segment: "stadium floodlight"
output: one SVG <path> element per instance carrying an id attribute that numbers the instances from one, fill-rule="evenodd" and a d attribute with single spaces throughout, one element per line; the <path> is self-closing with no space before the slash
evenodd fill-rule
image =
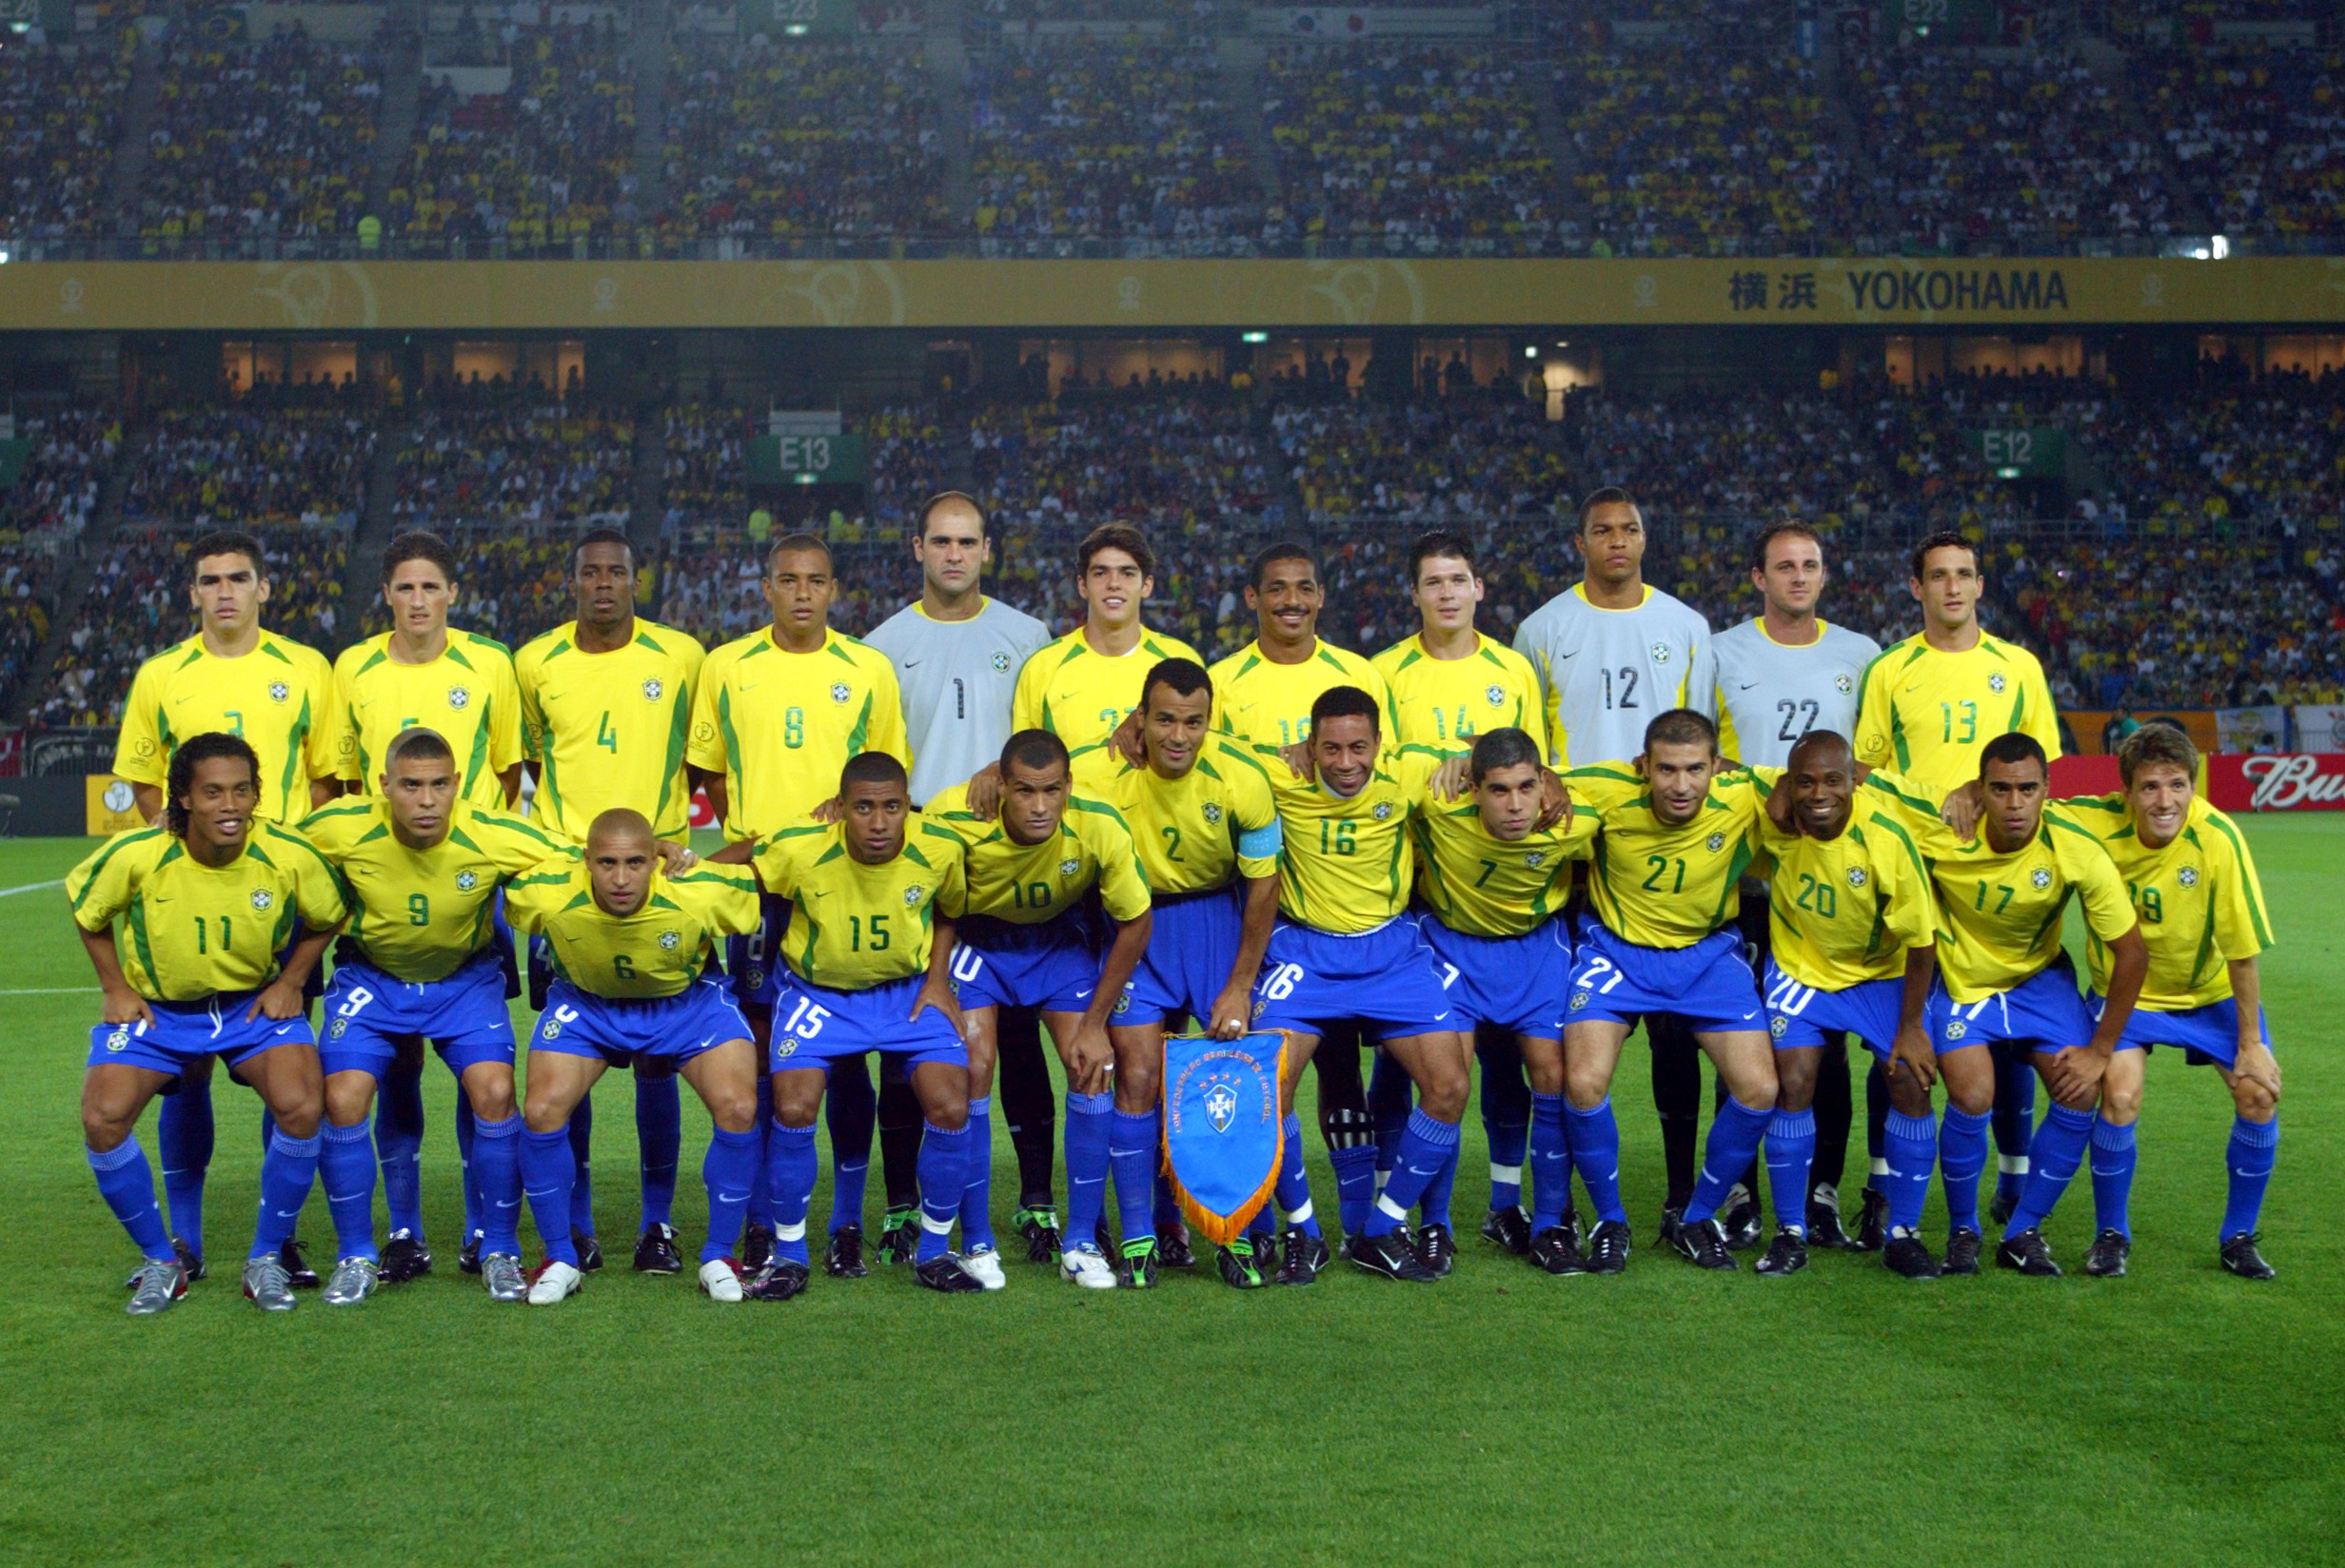
<path id="1" fill-rule="evenodd" d="M 2211 238 L 2209 251 L 2212 259 L 2224 259 L 2229 255 L 2230 251 L 2227 236 L 2217 234 Z"/>
<path id="2" fill-rule="evenodd" d="M 1241 342 L 1250 344 L 1258 344 L 1265 343 L 1270 340 L 1267 331 L 1253 330 L 1241 333 Z"/>
<path id="3" fill-rule="evenodd" d="M 11 253 L 7 247 L 0 247 L 0 265 L 6 265 L 13 258 Z"/>
<path id="4" fill-rule="evenodd" d="M 1540 350 L 1534 345 L 1525 345 L 1524 354 L 1526 359 L 1537 359 Z"/>
<path id="5" fill-rule="evenodd" d="M 802 36 L 808 33 L 809 29 L 808 25 L 801 23 L 787 24 L 782 30 L 786 36 Z"/>

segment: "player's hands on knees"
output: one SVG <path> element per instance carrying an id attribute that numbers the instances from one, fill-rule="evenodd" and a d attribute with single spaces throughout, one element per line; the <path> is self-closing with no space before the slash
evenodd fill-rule
<path id="1" fill-rule="evenodd" d="M 916 995 L 915 1005 L 906 1022 L 916 1022 L 922 1011 L 933 1008 L 947 1019 L 957 1036 L 965 1042 L 969 1039 L 967 1021 L 949 985 L 943 981 L 925 981 Z"/>
<path id="2" fill-rule="evenodd" d="M 1002 774 L 996 762 L 988 764 L 970 777 L 967 786 L 967 808 L 975 815 L 989 819 L 997 815 L 1002 790 Z"/>
<path id="3" fill-rule="evenodd" d="M 2258 1084 L 2276 1103 L 2281 1096 L 2281 1071 L 2274 1053 L 2259 1040 L 2240 1042 L 2234 1066 L 2234 1075 Z"/>
<path id="4" fill-rule="evenodd" d="M 1961 785 L 1948 794 L 1941 804 L 1941 818 L 1958 838 L 1967 842 L 1975 837 L 1979 819 L 1982 813 L 1983 802 L 1980 787 L 1975 780 Z"/>
<path id="5" fill-rule="evenodd" d="M 1251 992 L 1250 987 L 1233 983 L 1225 988 L 1213 1004 L 1207 1031 L 1215 1038 L 1227 1041 L 1240 1038 L 1248 1031 L 1251 1022 Z"/>
<path id="6" fill-rule="evenodd" d="M 266 987 L 258 994 L 245 1017 L 247 1023 L 257 1016 L 265 1016 L 275 1021 L 286 1021 L 302 1015 L 305 1010 L 301 986 L 282 976 Z"/>
<path id="7" fill-rule="evenodd" d="M 1097 1092 L 1113 1062 L 1113 1045 L 1104 1028 L 1087 1020 L 1058 1045 L 1070 1085 L 1078 1087 L 1079 1092 Z"/>
<path id="8" fill-rule="evenodd" d="M 126 985 L 105 988 L 102 995 L 101 1017 L 103 1022 L 111 1025 L 153 1025 L 154 1017 L 147 999 Z"/>
<path id="9" fill-rule="evenodd" d="M 1894 1038 L 1888 1071 L 1893 1079 L 1901 1069 L 1911 1074 L 1925 1093 L 1934 1087 L 1938 1077 L 1936 1057 L 1924 1029 L 1919 1024 L 1902 1028 Z"/>
<path id="10" fill-rule="evenodd" d="M 2099 1088 L 2110 1059 L 2110 1053 L 2088 1046 L 2067 1048 L 2054 1054 L 2046 1070 L 2047 1084 L 2056 1101 L 2072 1109 L 2089 1109 L 2097 1101 Z"/>

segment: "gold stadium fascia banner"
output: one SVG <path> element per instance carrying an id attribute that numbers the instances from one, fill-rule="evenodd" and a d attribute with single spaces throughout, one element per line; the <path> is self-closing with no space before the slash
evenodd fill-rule
<path id="1" fill-rule="evenodd" d="M 786 327 L 1108 328 L 1757 324 L 1914 327 L 2173 323 L 2311 323 L 2345 322 L 2345 258 L 1722 260 L 737 261 L 719 262 L 39 263 L 0 265 L 0 330 L 664 329 Z"/>

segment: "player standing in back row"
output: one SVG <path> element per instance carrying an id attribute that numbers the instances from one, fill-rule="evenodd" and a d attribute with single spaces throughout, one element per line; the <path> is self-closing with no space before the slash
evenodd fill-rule
<path id="1" fill-rule="evenodd" d="M 1921 794 L 1936 800 L 1978 780 L 1981 754 L 1991 741 L 2012 732 L 2033 736 L 2050 759 L 2061 755 L 2056 707 L 2039 661 L 2025 648 L 1984 634 L 1977 613 L 1984 583 L 1976 545 L 1957 533 L 1941 532 L 1924 539 L 1913 551 L 1909 590 L 1923 611 L 1924 630 L 1886 650 L 1863 674 L 1854 739 L 1857 760 L 1869 767 L 1894 770 Z M 2017 1049 L 1997 1047 L 1993 1133 L 1999 1153 L 1999 1179 L 1989 1213 L 1998 1222 L 2007 1218 L 2027 1182 L 2036 1077 Z"/>
<path id="2" fill-rule="evenodd" d="M 1681 708 L 1711 715 L 1715 685 L 1708 622 L 1693 608 L 1645 582 L 1641 567 L 1648 540 L 1641 510 L 1624 489 L 1609 486 L 1590 494 L 1581 504 L 1576 541 L 1585 564 L 1584 579 L 1524 619 L 1513 644 L 1538 673 L 1546 704 L 1550 760 L 1558 767 L 1581 767 L 1642 755 L 1646 725 L 1661 713 Z M 1665 1217 L 1682 1208 L 1692 1196 L 1701 1094 L 1701 1055 L 1690 1030 L 1675 1013 L 1646 1015 L 1654 1103 L 1662 1127 L 1667 1185 Z"/>
<path id="3" fill-rule="evenodd" d="M 1806 522 L 1782 519 L 1762 531 L 1753 549 L 1750 578 L 1764 598 L 1764 614 L 1718 635 L 1714 641 L 1716 712 L 1722 754 L 1747 764 L 1783 768 L 1803 736 L 1822 731 L 1846 737 L 1855 730 L 1860 682 L 1880 647 L 1871 637 L 1819 618 L 1818 603 L 1828 578 L 1820 539 Z M 1811 1184 L 1803 1213 L 1776 1216 L 1818 1246 L 1838 1247 L 1847 1240 L 1841 1222 L 1838 1193 L 1852 1119 L 1844 1031 L 1836 1028 L 1818 1034 L 1815 1073 L 1783 1083 L 1779 1114 L 1799 1122 L 1813 1116 Z M 1750 878 L 1742 892 L 1742 930 L 1755 970 L 1764 977 L 1770 951 L 1769 889 L 1764 879 Z M 1724 1225 L 1732 1245 L 1756 1240 L 1757 1184 L 1747 1172 L 1742 1200 L 1728 1202 Z M 1868 1146 L 1877 1171 L 1882 1156 L 1882 1121 L 1888 1105 L 1885 1081 L 1876 1065 L 1868 1078 Z M 1868 1185 L 1859 1243 L 1880 1246 L 1886 1200 Z"/>
<path id="4" fill-rule="evenodd" d="M 982 593 L 981 575 L 993 559 L 988 519 L 974 498 L 949 490 L 931 498 L 920 511 L 912 551 L 922 572 L 922 597 L 879 625 L 867 638 L 896 668 L 913 763 L 909 783 L 915 810 L 995 763 L 1011 731 L 1012 707 L 1019 676 L 1029 658 L 1053 640 L 1043 622 Z M 877 1115 L 887 1205 L 878 1251 L 889 1261 L 910 1261 L 918 1241 L 916 1166 L 924 1114 L 897 1059 L 883 1054 Z M 1038 1024 L 1030 1011 L 1012 1024 L 1022 1060 L 1039 1066 Z"/>

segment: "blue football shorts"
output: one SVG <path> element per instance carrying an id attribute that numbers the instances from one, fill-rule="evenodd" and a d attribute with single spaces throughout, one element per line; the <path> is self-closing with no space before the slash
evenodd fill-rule
<path id="1" fill-rule="evenodd" d="M 917 1018 L 911 1017 L 925 976 L 907 976 L 861 990 L 840 990 L 817 985 L 792 973 L 776 1010 L 769 1050 L 769 1069 L 776 1072 L 811 1068 L 828 1068 L 833 1062 L 875 1051 L 902 1059 L 909 1068 L 932 1062 L 967 1067 L 967 1048 L 949 1017 L 933 1006 L 922 1008 Z"/>
<path id="2" fill-rule="evenodd" d="M 684 1062 L 730 1041 L 754 1039 L 748 1024 L 720 976 L 702 976 L 673 996 L 645 999 L 608 999 L 586 993 L 565 978 L 557 978 L 549 988 L 547 1004 L 531 1039 L 531 1050 L 600 1057 L 614 1066 L 627 1066 L 639 1057 Z"/>
<path id="3" fill-rule="evenodd" d="M 1734 927 L 1716 931 L 1685 949 L 1655 949 L 1626 941 L 1589 915 L 1583 917 L 1576 965 L 1572 975 L 1567 1022 L 1609 1021 L 1632 1025 L 1650 1012 L 1681 1016 L 1698 1032 L 1725 1032 L 1765 1029 L 1764 1013 L 1740 932 Z"/>
<path id="4" fill-rule="evenodd" d="M 1404 914 L 1366 932 L 1348 934 L 1330 932 L 1279 918 L 1253 995 L 1253 1027 L 1260 1029 L 1281 1029 L 1316 1037 L 1336 1022 L 1354 1021 L 1381 1038 L 1401 1038 L 1459 1028 L 1458 1017 L 1443 992 L 1433 953 L 1414 918 Z"/>
<path id="5" fill-rule="evenodd" d="M 1440 978 L 1462 1030 L 1486 1023 L 1529 1038 L 1560 1041 L 1568 1002 L 1571 951 L 1567 925 L 1559 915 L 1527 933 L 1511 937 L 1490 938 L 1453 931 L 1430 913 L 1419 917 L 1419 927 L 1433 953 Z"/>
<path id="6" fill-rule="evenodd" d="M 1885 1062 L 1891 1053 L 1903 1002 L 1903 978 L 1876 978 L 1837 991 L 1807 987 L 1785 975 L 1770 955 L 1764 970 L 1764 1002 L 1769 1031 L 1776 1050 L 1822 1047 L 1826 1031 L 1842 1031 L 1857 1036 L 1872 1053 Z"/>
<path id="7" fill-rule="evenodd" d="M 514 1063 L 517 1046 L 507 1007 L 505 961 L 492 945 L 442 980 L 419 983 L 399 981 L 362 961 L 338 965 L 325 999 L 325 1022 L 320 1055 L 325 1074 L 360 1069 L 380 1078 L 394 1057 L 397 1038 L 415 1034 L 428 1038 L 452 1072 L 460 1076 L 471 1066 L 483 1062 Z"/>

